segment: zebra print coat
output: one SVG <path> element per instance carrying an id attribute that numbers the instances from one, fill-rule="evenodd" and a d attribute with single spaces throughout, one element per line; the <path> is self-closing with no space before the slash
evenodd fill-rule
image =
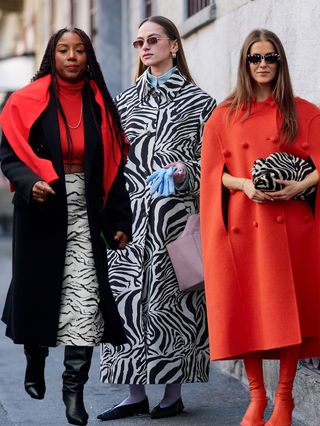
<path id="1" fill-rule="evenodd" d="M 124 321 L 129 343 L 115 348 L 107 344 L 103 346 L 101 361 L 101 378 L 104 383 L 134 383 L 138 384 L 177 383 L 204 381 L 208 379 L 209 359 L 204 291 L 195 291 L 188 294 L 181 294 L 165 245 L 174 240 L 182 231 L 189 215 L 198 211 L 199 178 L 201 141 L 203 125 L 215 106 L 215 100 L 184 78 L 177 70 L 171 77 L 155 91 L 149 84 L 145 72 L 137 81 L 136 86 L 130 88 L 118 96 L 116 101 L 126 135 L 131 145 L 128 162 L 125 170 L 133 214 L 133 240 L 125 251 L 110 253 L 109 281 Z M 176 161 L 184 161 L 188 170 L 189 184 L 187 189 L 178 191 L 173 196 L 153 198 L 150 194 L 150 187 L 146 182 L 146 177 L 156 170 Z"/>

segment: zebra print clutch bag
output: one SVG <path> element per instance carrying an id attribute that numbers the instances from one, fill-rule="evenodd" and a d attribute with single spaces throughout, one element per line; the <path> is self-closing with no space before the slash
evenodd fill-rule
<path id="1" fill-rule="evenodd" d="M 282 189 L 282 185 L 276 182 L 276 179 L 301 181 L 302 180 L 315 169 L 315 168 L 311 160 L 307 161 L 291 154 L 284 152 L 274 152 L 266 158 L 261 158 L 256 160 L 251 171 L 252 175 L 252 180 L 255 188 L 261 191 L 275 192 Z M 304 200 L 317 189 L 312 187 L 294 197 L 295 199 Z"/>

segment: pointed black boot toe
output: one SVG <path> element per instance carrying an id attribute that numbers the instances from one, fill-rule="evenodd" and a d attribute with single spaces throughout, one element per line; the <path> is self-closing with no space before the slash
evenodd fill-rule
<path id="1" fill-rule="evenodd" d="M 66 407 L 66 416 L 69 423 L 76 425 L 86 425 L 88 421 L 88 414 L 86 411 L 84 406 L 83 395 L 84 386 L 88 379 L 88 375 L 90 367 L 93 349 L 93 347 L 77 346 L 66 346 L 64 360 L 65 370 L 62 375 L 63 379 L 63 401 Z"/>
<path id="2" fill-rule="evenodd" d="M 89 416 L 85 409 L 83 401 L 83 393 L 80 391 L 77 392 L 63 391 L 63 400 L 65 404 L 66 408 L 66 415 L 67 419 L 70 424 L 79 425 L 87 425 Z"/>
<path id="3" fill-rule="evenodd" d="M 26 392 L 34 399 L 43 399 L 45 394 L 46 389 L 45 382 L 44 374 L 45 364 L 45 359 L 48 354 L 48 348 L 35 346 L 29 346 L 25 345 L 24 350 L 27 362 L 26 370 L 25 374 L 24 385 Z"/>
<path id="4" fill-rule="evenodd" d="M 31 398 L 40 400 L 44 398 L 46 389 L 45 386 L 44 382 L 42 383 L 38 382 L 34 383 L 29 382 L 25 382 L 25 390 L 29 395 Z"/>

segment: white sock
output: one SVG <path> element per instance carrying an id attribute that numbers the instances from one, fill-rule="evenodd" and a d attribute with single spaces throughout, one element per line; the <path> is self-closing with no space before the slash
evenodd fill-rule
<path id="1" fill-rule="evenodd" d="M 167 384 L 165 388 L 165 392 L 163 398 L 160 403 L 160 408 L 165 408 L 173 404 L 180 398 L 181 398 L 181 384 Z"/>
<path id="2" fill-rule="evenodd" d="M 118 406 L 127 405 L 137 403 L 143 401 L 146 397 L 145 386 L 143 385 L 129 385 L 129 396 L 124 400 L 116 406 Z"/>

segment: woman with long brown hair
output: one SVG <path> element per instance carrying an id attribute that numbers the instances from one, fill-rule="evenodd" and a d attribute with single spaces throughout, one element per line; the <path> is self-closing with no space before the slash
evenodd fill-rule
<path id="1" fill-rule="evenodd" d="M 251 402 L 241 422 L 241 426 L 259 426 L 265 424 L 264 413 L 267 403 L 262 364 L 263 358 L 280 359 L 280 372 L 273 413 L 266 426 L 290 426 L 294 405 L 292 393 L 298 358 L 320 356 L 319 277 L 319 190 L 314 200 L 304 200 L 301 194 L 318 185 L 318 171 L 320 167 L 320 114 L 318 108 L 303 99 L 294 98 L 285 53 L 281 41 L 273 32 L 260 28 L 249 33 L 241 50 L 236 89 L 216 110 L 205 127 L 203 146 L 200 203 L 206 295 L 212 360 L 243 358 L 251 394 Z M 251 173 L 255 160 L 268 158 L 272 153 L 294 155 L 300 165 L 306 161 L 313 165 L 303 180 L 276 179 L 274 191 L 255 188 Z"/>
<path id="2" fill-rule="evenodd" d="M 203 125 L 215 106 L 215 101 L 193 83 L 185 58 L 179 33 L 173 22 L 163 16 L 154 16 L 143 21 L 139 27 L 136 40 L 132 43 L 139 53 L 140 65 L 136 84 L 118 96 L 116 102 L 125 133 L 130 143 L 130 149 L 125 170 L 134 217 L 133 228 L 133 240 L 124 251 L 112 254 L 111 268 L 109 276 L 119 309 L 124 320 L 129 343 L 116 348 L 104 344 L 101 361 L 101 378 L 104 383 L 130 384 L 130 395 L 121 403 L 98 416 L 103 421 L 150 412 L 144 384 L 165 384 L 164 396 L 151 413 L 152 418 L 169 417 L 182 412 L 181 384 L 192 382 L 204 382 L 208 380 L 209 360 L 204 294 L 203 290 L 181 293 L 166 247 L 167 243 L 175 240 L 182 231 L 189 215 L 198 211 L 201 141 Z M 173 173 L 172 192 L 161 191 L 153 194 L 147 179 L 155 173 L 163 173 L 170 168 Z"/>
<path id="3" fill-rule="evenodd" d="M 27 362 L 25 377 L 25 390 L 33 399 L 43 399 L 46 391 L 44 369 L 49 346 L 65 345 L 63 384 L 63 400 L 66 406 L 66 417 L 71 424 L 86 425 L 89 418 L 83 403 L 83 389 L 88 377 L 93 348 L 101 342 L 109 342 L 117 345 L 126 342 L 126 336 L 108 283 L 106 247 L 103 238 L 114 248 L 124 248 L 131 234 L 131 210 L 123 172 L 127 149 L 118 114 L 107 88 L 89 37 L 78 28 L 64 28 L 55 33 L 49 41 L 39 70 L 30 84 L 13 94 L 4 107 L 1 117 L 3 135 L 0 148 L 1 167 L 14 190 L 13 274 L 2 319 L 7 324 L 6 333 L 15 343 L 23 344 Z"/>

